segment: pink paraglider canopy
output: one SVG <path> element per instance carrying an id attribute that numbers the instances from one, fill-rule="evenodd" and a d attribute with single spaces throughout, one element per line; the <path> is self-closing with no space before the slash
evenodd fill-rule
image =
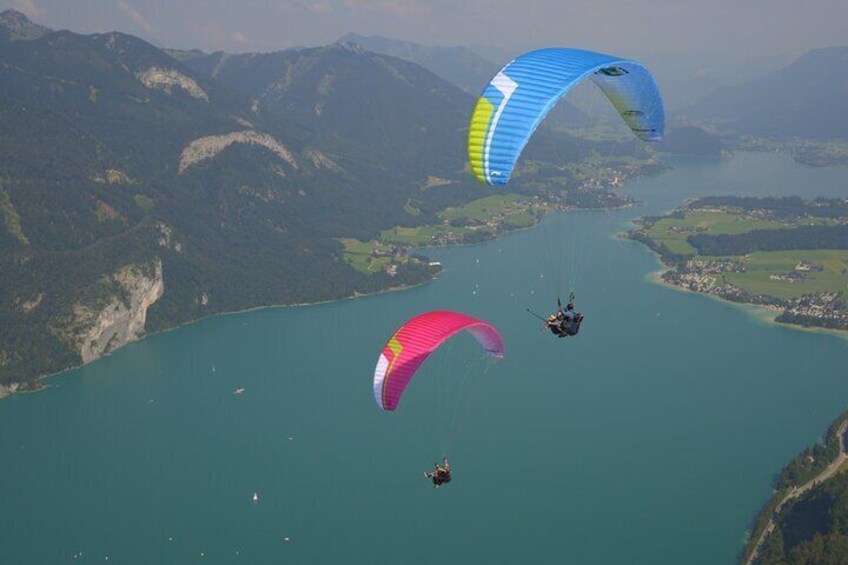
<path id="1" fill-rule="evenodd" d="M 374 399 L 383 410 L 395 410 L 402 395 L 409 382 L 422 363 L 447 340 L 456 334 L 465 330 L 469 331 L 490 355 L 500 358 L 504 356 L 504 344 L 501 336 L 495 327 L 486 322 L 461 313 L 446 311 L 433 311 L 416 316 L 399 328 L 386 344 L 378 360 L 375 370 L 373 385 Z"/>

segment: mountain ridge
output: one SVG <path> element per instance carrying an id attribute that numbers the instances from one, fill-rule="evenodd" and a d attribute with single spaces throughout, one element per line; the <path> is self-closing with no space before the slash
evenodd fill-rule
<path id="1" fill-rule="evenodd" d="M 437 212 L 484 196 L 506 192 L 507 188 L 481 188 L 466 168 L 467 121 L 476 99 L 420 65 L 344 43 L 264 54 L 205 54 L 197 50 L 166 52 L 134 36 L 116 32 L 82 35 L 65 30 L 49 32 L 26 41 L 12 40 L 8 29 L 0 25 L 0 196 L 0 317 L 9 322 L 0 326 L 0 384 L 33 383 L 38 376 L 73 367 L 153 331 L 162 330 L 212 314 L 270 305 L 323 301 L 425 282 L 434 276 L 425 260 L 410 253 L 374 273 L 358 271 L 346 259 L 342 237 L 370 241 L 392 227 L 443 223 Z M 531 196 L 562 198 L 568 204 L 609 205 L 623 200 L 605 191 L 589 194 L 567 163 L 594 156 L 634 155 L 644 150 L 633 144 L 579 140 L 543 127 L 530 141 L 508 191 Z"/>
<path id="2" fill-rule="evenodd" d="M 210 314 L 272 304 L 298 303 L 337 298 L 430 279 L 426 265 L 402 264 L 394 278 L 382 272 L 368 277 L 341 261 L 342 245 L 335 239 L 344 235 L 368 239 L 394 224 L 417 221 L 403 209 L 406 199 L 401 179 L 393 171 L 358 160 L 356 149 L 262 110 L 250 98 L 192 70 L 143 40 L 118 32 L 84 35 L 58 30 L 27 41 L 12 40 L 4 26 L 0 46 L 0 200 L 0 311 L 5 322 L 0 329 L 0 383 L 31 382 L 35 377 L 74 366 L 152 331 L 163 329 Z"/>
<path id="3" fill-rule="evenodd" d="M 0 12 L 0 30 L 6 34 L 6 39 L 11 40 L 28 40 L 37 39 L 53 31 L 46 27 L 33 23 L 27 16 L 21 12 L 13 9 L 8 9 Z"/>
<path id="4" fill-rule="evenodd" d="M 836 46 L 815 49 L 807 52 L 788 65 L 763 77 L 736 87 L 722 88 L 693 106 L 688 113 L 697 118 L 715 120 L 740 133 L 778 137 L 805 137 L 823 139 L 848 139 L 848 46 Z"/>

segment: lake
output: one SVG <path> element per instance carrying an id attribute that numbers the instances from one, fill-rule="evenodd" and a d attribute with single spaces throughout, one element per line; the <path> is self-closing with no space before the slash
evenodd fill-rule
<path id="1" fill-rule="evenodd" d="M 480 245 L 426 250 L 446 267 L 438 281 L 411 290 L 307 307 L 273 308 L 211 318 L 139 341 L 87 366 L 50 379 L 51 388 L 38 394 L 15 395 L 0 402 L 0 563 L 432 563 L 591 563 L 702 564 L 733 563 L 742 547 L 747 526 L 771 494 L 773 477 L 795 453 L 820 438 L 828 424 L 848 405 L 848 341 L 834 335 L 799 331 L 760 321 L 744 308 L 651 283 L 648 274 L 659 269 L 658 259 L 640 244 L 615 237 L 636 217 L 672 209 L 688 197 L 709 194 L 848 196 L 848 168 L 808 168 L 776 154 L 740 153 L 732 160 L 673 159 L 671 172 L 633 182 L 625 189 L 645 204 L 624 210 L 563 213 L 549 216 L 541 226 Z M 423 366 L 395 413 L 380 413 L 370 394 L 373 366 L 385 341 L 402 321 L 430 309 L 455 309 L 489 320 L 502 331 L 508 352 L 504 361 L 487 361 L 467 335 L 455 339 Z M 527 307 L 546 315 L 572 286 L 586 320 L 577 339 L 558 340 L 541 332 Z M 451 458 L 454 482 L 435 491 L 422 475 L 443 452 Z"/>

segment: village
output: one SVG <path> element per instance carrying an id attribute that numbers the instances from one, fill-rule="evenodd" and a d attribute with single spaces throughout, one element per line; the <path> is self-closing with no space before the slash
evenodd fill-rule
<path id="1" fill-rule="evenodd" d="M 730 301 L 764 306 L 775 311 L 777 322 L 848 331 L 848 308 L 844 297 L 848 288 L 848 253 L 845 249 L 844 227 L 848 219 L 845 199 L 822 199 L 807 201 L 796 198 L 762 200 L 731 197 L 707 197 L 688 203 L 685 207 L 660 217 L 643 218 L 637 222 L 637 229 L 630 231 L 628 237 L 643 242 L 660 255 L 666 267 L 661 277 L 664 282 L 687 290 L 711 295 Z M 806 234 L 803 248 L 799 248 L 797 234 Z"/>
<path id="2" fill-rule="evenodd" d="M 793 298 L 781 298 L 761 293 L 754 293 L 728 281 L 726 273 L 745 273 L 745 266 L 738 261 L 724 259 L 718 260 L 690 259 L 679 265 L 666 270 L 661 277 L 664 282 L 695 292 L 711 295 L 728 301 L 755 304 L 767 307 L 779 312 L 776 321 L 786 323 L 835 329 L 848 330 L 848 305 L 840 292 L 814 292 Z M 807 273 L 821 271 L 823 266 L 807 260 L 800 260 L 790 272 L 769 274 L 769 280 L 794 284 L 804 281 Z"/>
<path id="3" fill-rule="evenodd" d="M 636 176 L 648 174 L 657 164 L 650 162 L 595 167 L 577 176 L 576 184 L 566 190 L 552 190 L 541 195 L 497 194 L 472 201 L 462 206 L 445 209 L 438 213 L 439 223 L 414 227 L 397 227 L 383 231 L 378 239 L 365 242 L 346 238 L 341 240 L 345 247 L 344 258 L 350 265 L 366 274 L 384 273 L 394 278 L 403 264 L 426 264 L 431 272 L 437 272 L 441 266 L 411 252 L 415 247 L 478 243 L 489 240 L 509 231 L 531 227 L 539 222 L 546 212 L 582 209 L 611 209 L 632 205 L 635 200 L 615 192 Z"/>

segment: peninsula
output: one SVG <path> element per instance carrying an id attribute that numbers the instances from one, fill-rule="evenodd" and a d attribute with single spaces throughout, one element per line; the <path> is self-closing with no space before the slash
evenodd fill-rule
<path id="1" fill-rule="evenodd" d="M 776 322 L 837 330 L 848 330 L 848 305 L 845 300 L 848 287 L 848 199 L 821 199 L 806 201 L 798 197 L 777 198 L 707 197 L 693 201 L 665 216 L 641 218 L 627 236 L 645 244 L 660 255 L 665 267 L 660 276 L 662 281 L 674 286 L 736 302 L 759 305 L 774 310 Z"/>

